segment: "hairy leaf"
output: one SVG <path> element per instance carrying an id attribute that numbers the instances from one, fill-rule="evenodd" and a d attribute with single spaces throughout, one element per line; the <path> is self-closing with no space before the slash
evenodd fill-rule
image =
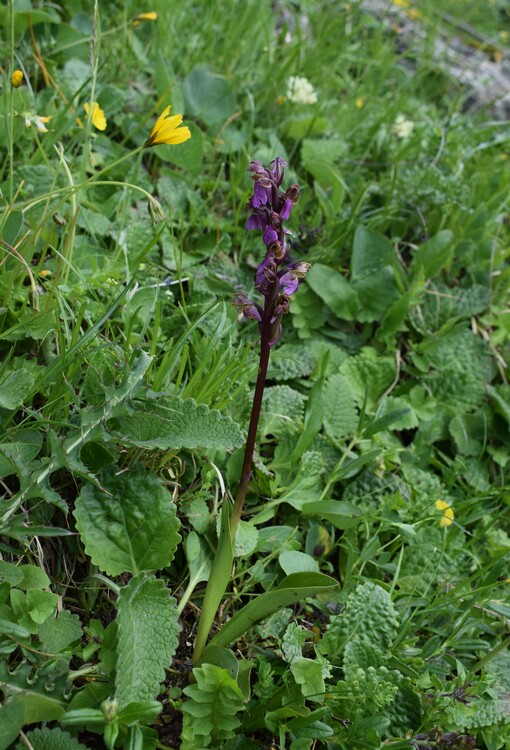
<path id="1" fill-rule="evenodd" d="M 175 601 L 170 595 L 163 580 L 141 573 L 134 577 L 126 587 L 122 589 L 119 596 L 117 621 L 118 629 L 117 665 L 115 682 L 116 686 L 116 698 L 121 706 L 137 701 L 155 699 L 160 691 L 160 684 L 165 678 L 165 669 L 169 667 L 178 644 L 179 625 Z"/>
<path id="2" fill-rule="evenodd" d="M 98 567 L 110 575 L 118 575 L 127 571 L 134 573 L 163 568 L 171 562 L 180 539 L 178 532 L 180 523 L 176 517 L 176 510 L 169 493 L 161 484 L 156 475 L 146 472 L 142 467 L 136 467 L 127 472 L 117 475 L 110 469 L 100 477 L 104 492 L 94 485 L 85 485 L 76 501 L 74 513 L 77 527 L 80 533 L 87 553 Z"/>
<path id="3" fill-rule="evenodd" d="M 353 434 L 356 430 L 358 425 L 358 415 L 349 384 L 346 378 L 339 374 L 335 374 L 326 381 L 323 391 L 324 417 L 324 425 L 328 435 L 337 440 Z"/>
<path id="4" fill-rule="evenodd" d="M 193 399 L 183 399 L 179 397 L 166 397 L 153 401 L 147 400 L 134 402 L 135 410 L 133 414 L 120 417 L 111 423 L 124 442 L 146 448 L 165 450 L 185 448 L 189 449 L 208 448 L 229 450 L 242 446 L 245 439 L 240 428 L 229 416 L 223 416 L 218 410 L 211 410 L 204 404 L 199 404 Z"/>
<path id="5" fill-rule="evenodd" d="M 58 728 L 51 729 L 47 728 L 40 729 L 38 728 L 31 731 L 26 734 L 27 739 L 30 743 L 30 747 L 34 750 L 87 750 L 87 747 L 81 743 L 69 733 Z M 15 750 L 26 750 L 27 746 L 25 743 L 18 743 Z"/>

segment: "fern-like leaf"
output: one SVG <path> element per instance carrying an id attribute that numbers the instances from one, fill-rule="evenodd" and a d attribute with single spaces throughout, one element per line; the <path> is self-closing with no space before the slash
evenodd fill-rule
<path id="1" fill-rule="evenodd" d="M 29 747 L 33 748 L 33 750 L 87 750 L 87 747 L 81 743 L 69 733 L 58 728 L 48 729 L 50 728 L 37 728 L 27 733 L 26 738 L 30 743 Z M 16 750 L 26 750 L 27 744 L 19 742 L 16 746 Z"/>
<path id="2" fill-rule="evenodd" d="M 181 707 L 184 713 L 183 722 L 182 742 L 181 746 L 182 750 L 199 750 L 210 747 L 212 741 L 214 747 L 218 742 L 232 738 L 240 722 L 236 715 L 239 711 L 244 710 L 243 697 L 241 690 L 228 670 L 211 664 L 203 664 L 202 667 L 192 670 L 197 683 L 186 688 L 184 692 L 190 699 Z"/>

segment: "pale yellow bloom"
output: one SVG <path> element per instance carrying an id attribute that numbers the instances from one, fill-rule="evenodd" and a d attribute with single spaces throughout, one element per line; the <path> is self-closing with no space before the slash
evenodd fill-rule
<path id="1" fill-rule="evenodd" d="M 416 20 L 422 17 L 422 12 L 418 9 L 414 8 L 410 8 L 407 12 L 408 17 L 412 20 Z"/>
<path id="2" fill-rule="evenodd" d="M 169 105 L 158 118 L 150 133 L 149 137 L 143 146 L 148 147 L 156 145 L 170 144 L 174 145 L 182 143 L 191 138 L 191 133 L 188 126 L 180 127 L 184 116 L 181 114 L 170 116 L 171 107 Z"/>
<path id="3" fill-rule="evenodd" d="M 23 81 L 24 76 L 22 71 L 18 69 L 12 73 L 11 80 L 11 85 L 15 88 L 19 88 L 21 85 Z"/>
<path id="4" fill-rule="evenodd" d="M 46 127 L 46 123 L 50 122 L 52 118 L 51 116 L 40 116 L 29 114 L 25 114 L 25 126 L 29 129 L 33 123 L 38 131 L 42 133 L 48 132 L 48 129 Z"/>
<path id="5" fill-rule="evenodd" d="M 358 109 L 360 109 L 364 106 L 364 102 L 363 98 L 359 97 L 356 100 L 356 105 Z"/>
<path id="6" fill-rule="evenodd" d="M 107 121 L 103 110 L 99 106 L 97 102 L 92 102 L 92 114 L 91 118 L 93 126 L 97 129 L 101 131 L 105 130 L 107 126 Z M 84 103 L 84 108 L 86 112 L 87 116 L 89 116 L 90 107 L 88 103 Z"/>
<path id="7" fill-rule="evenodd" d="M 448 503 L 441 499 L 435 500 L 435 506 L 437 510 L 444 511 L 441 519 L 439 523 L 440 527 L 446 527 L 452 524 L 455 518 L 453 509 Z"/>
<path id="8" fill-rule="evenodd" d="M 287 85 L 287 97 L 291 102 L 299 104 L 315 104 L 318 100 L 318 96 L 312 84 L 305 77 L 295 76 L 290 76 Z"/>
<path id="9" fill-rule="evenodd" d="M 409 8 L 411 3 L 407 0 L 392 0 L 394 5 L 404 8 Z"/>
<path id="10" fill-rule="evenodd" d="M 392 132 L 399 138 L 403 139 L 407 139 L 411 134 L 414 128 L 414 122 L 406 119 L 403 115 L 398 115 L 395 121 L 392 126 Z"/>

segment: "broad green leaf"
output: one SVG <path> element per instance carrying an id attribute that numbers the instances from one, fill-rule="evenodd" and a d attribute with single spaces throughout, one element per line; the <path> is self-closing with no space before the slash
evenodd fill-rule
<path id="1" fill-rule="evenodd" d="M 0 561 L 0 583 L 6 581 L 9 585 L 13 587 L 20 583 L 23 579 L 23 574 L 19 567 L 11 563 L 1 560 Z"/>
<path id="2" fill-rule="evenodd" d="M 354 320 L 359 307 L 359 300 L 356 292 L 342 275 L 330 267 L 319 263 L 313 264 L 306 277 L 306 282 L 310 287 L 340 319 L 349 320 Z"/>
<path id="3" fill-rule="evenodd" d="M 23 565 L 18 568 L 23 576 L 22 581 L 16 586 L 22 590 L 33 589 L 43 589 L 50 585 L 50 580 L 44 570 L 38 566 L 34 565 Z"/>
<path id="4" fill-rule="evenodd" d="M 210 71 L 206 65 L 198 65 L 193 69 L 184 82 L 184 92 L 187 114 L 196 119 L 204 121 L 207 125 L 218 126 L 224 123 L 235 111 L 235 100 L 232 89 L 228 81 L 223 77 Z"/>
<path id="5" fill-rule="evenodd" d="M 184 399 L 177 397 L 167 397 L 152 401 L 135 401 L 133 414 L 116 419 L 111 423 L 122 437 L 124 442 L 146 448 L 164 450 L 184 448 L 188 449 L 209 448 L 229 450 L 243 446 L 244 436 L 239 426 L 229 417 L 221 415 L 219 411 L 210 409 L 204 404 L 197 404 L 194 399 Z"/>
<path id="6" fill-rule="evenodd" d="M 295 573 L 288 576 L 274 589 L 256 597 L 241 609 L 236 612 L 233 616 L 213 638 L 210 643 L 219 646 L 227 646 L 247 632 L 258 622 L 280 609 L 320 593 L 330 591 L 337 587 L 337 582 L 332 578 L 320 573 L 308 572 L 306 573 Z"/>
<path id="7" fill-rule="evenodd" d="M 24 627 L 32 633 L 36 633 L 39 625 L 43 623 L 54 611 L 59 599 L 58 595 L 37 589 L 29 589 L 26 593 L 16 589 L 12 589 L 10 593 L 10 602 L 17 621 Z"/>
<path id="8" fill-rule="evenodd" d="M 15 696 L 7 703 L 0 707 L 0 750 L 7 750 L 17 737 L 24 726 L 43 721 L 52 721 L 63 715 L 65 709 L 62 703 L 54 699 L 27 690 Z"/>
<path id="9" fill-rule="evenodd" d="M 160 692 L 165 675 L 165 669 L 169 667 L 178 644 L 179 625 L 175 599 L 171 597 L 163 580 L 141 573 L 131 579 L 128 585 L 121 590 L 117 606 L 118 611 L 117 620 L 117 661 L 115 682 L 116 690 L 115 696 L 120 706 L 124 707 L 135 701 L 155 699 Z"/>
<path id="10" fill-rule="evenodd" d="M 366 277 L 372 276 L 380 272 L 384 267 L 392 265 L 395 256 L 395 252 L 392 244 L 386 237 L 363 226 L 359 226 L 355 233 L 351 262 L 351 267 L 352 279 L 357 281 Z"/>
<path id="11" fill-rule="evenodd" d="M 311 572 L 319 572 L 319 566 L 316 560 L 307 554 L 296 550 L 289 550 L 281 553 L 278 558 L 278 562 L 286 574 L 289 575 L 294 573 Z"/>
<path id="12" fill-rule="evenodd" d="M 0 379 L 0 407 L 10 410 L 14 410 L 20 406 L 31 391 L 35 381 L 35 372 L 26 368 L 22 367 L 16 370 L 6 372 Z"/>
<path id="13" fill-rule="evenodd" d="M 84 486 L 76 501 L 74 513 L 77 528 L 80 533 L 87 553 L 98 567 L 109 575 L 118 575 L 127 571 L 135 573 L 163 568 L 171 562 L 180 539 L 178 532 L 180 526 L 170 494 L 162 485 L 157 476 L 138 466 L 128 471 L 117 475 L 113 470 L 107 470 L 101 477 L 102 492 L 97 486 L 89 484 Z"/>
<path id="14" fill-rule="evenodd" d="M 41 625 L 38 631 L 38 635 L 44 651 L 53 654 L 57 654 L 69 645 L 80 638 L 83 634 L 79 616 L 65 609 L 59 613 L 57 618 L 50 617 Z"/>
<path id="15" fill-rule="evenodd" d="M 442 268 L 453 258 L 454 247 L 453 243 L 454 237 L 452 230 L 442 230 L 432 237 L 420 247 L 413 259 L 410 268 L 410 274 L 415 277 L 420 274 L 423 278 L 428 279 L 433 278 L 438 275 Z"/>
<path id="16" fill-rule="evenodd" d="M 322 666 L 320 662 L 316 660 L 307 658 L 302 658 L 291 663 L 290 670 L 297 684 L 300 685 L 303 696 L 309 700 L 318 702 L 323 700 L 325 689 L 325 683 L 322 671 Z"/>

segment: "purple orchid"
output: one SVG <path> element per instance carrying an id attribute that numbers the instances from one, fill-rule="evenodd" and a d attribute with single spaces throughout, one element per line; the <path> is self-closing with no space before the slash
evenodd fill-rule
<path id="1" fill-rule="evenodd" d="M 293 205 L 298 201 L 300 188 L 298 184 L 292 184 L 284 193 L 280 188 L 283 181 L 286 162 L 279 156 L 266 168 L 257 160 L 252 161 L 248 169 L 255 184 L 253 194 L 246 206 L 250 213 L 246 226 L 246 230 L 261 230 L 266 249 L 265 257 L 259 265 L 255 274 L 255 287 L 265 298 L 264 308 L 252 302 L 244 295 L 237 294 L 233 302 L 248 319 L 257 319 L 263 342 L 271 347 L 281 338 L 282 324 L 282 316 L 288 312 L 290 296 L 297 290 L 300 281 L 306 274 L 310 265 L 303 263 L 286 263 L 288 256 L 288 247 L 285 236 L 289 233 L 284 227 L 284 222 L 289 219 Z"/>

